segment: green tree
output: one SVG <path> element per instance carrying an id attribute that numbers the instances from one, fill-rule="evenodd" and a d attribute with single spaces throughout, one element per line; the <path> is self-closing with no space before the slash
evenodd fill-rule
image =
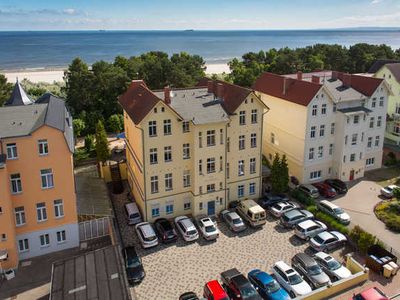
<path id="1" fill-rule="evenodd" d="M 96 146 L 95 144 L 97 159 L 98 161 L 103 163 L 103 164 L 108 160 L 110 156 L 110 152 L 107 139 L 107 135 L 102 121 L 100 119 L 97 123 L 96 130 Z"/>
<path id="2" fill-rule="evenodd" d="M 113 114 L 115 115 L 111 115 L 108 120 L 108 127 L 111 132 L 115 133 L 119 133 L 123 131 L 124 129 L 124 119 L 122 114 Z"/>
<path id="3" fill-rule="evenodd" d="M 7 82 L 7 78 L 2 74 L 0 74 L 0 108 L 10 97 L 12 92 L 13 86 L 12 84 Z"/>
<path id="4" fill-rule="evenodd" d="M 271 167 L 270 182 L 271 180 L 271 189 L 273 193 L 279 193 L 281 192 L 280 175 L 281 175 L 280 168 L 280 157 L 278 153 L 276 153 Z"/>
<path id="5" fill-rule="evenodd" d="M 84 143 L 84 147 L 87 152 L 90 152 L 94 150 L 94 144 L 95 146 L 94 140 L 95 142 L 95 136 L 92 134 L 87 134 L 89 135 L 85 136 Z"/>
<path id="6" fill-rule="evenodd" d="M 281 188 L 281 192 L 287 192 L 289 188 L 288 189 L 289 179 L 289 171 L 288 166 L 287 159 L 285 154 L 283 154 L 281 159 L 279 163 L 280 171 L 280 178 Z"/>
<path id="7" fill-rule="evenodd" d="M 73 127 L 75 135 L 75 136 L 80 137 L 84 131 L 86 127 L 85 122 L 81 119 L 74 119 L 73 122 Z"/>

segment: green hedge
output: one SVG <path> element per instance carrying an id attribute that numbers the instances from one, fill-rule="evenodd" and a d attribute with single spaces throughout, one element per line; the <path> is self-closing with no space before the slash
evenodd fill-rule
<path id="1" fill-rule="evenodd" d="M 297 189 L 295 189 L 290 192 L 290 196 L 297 200 L 299 202 L 306 206 L 310 206 L 315 205 L 315 200 L 305 194 L 299 190 Z"/>
<path id="2" fill-rule="evenodd" d="M 344 225 L 337 221 L 336 219 L 329 215 L 321 211 L 316 211 L 318 212 L 314 213 L 315 217 L 319 220 L 323 222 L 328 226 L 334 230 L 341 232 L 341 233 L 346 235 L 349 234 L 349 229 Z"/>
<path id="3" fill-rule="evenodd" d="M 369 247 L 376 244 L 379 244 L 379 240 L 373 235 L 365 231 L 359 226 L 357 224 L 351 231 L 349 235 L 351 239 L 355 242 L 357 246 L 359 251 L 363 254 L 366 254 Z"/>

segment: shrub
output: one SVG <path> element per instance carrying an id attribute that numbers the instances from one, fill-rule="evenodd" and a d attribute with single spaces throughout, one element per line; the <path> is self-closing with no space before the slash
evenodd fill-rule
<path id="1" fill-rule="evenodd" d="M 85 129 L 86 127 L 86 126 L 85 122 L 81 119 L 74 119 L 73 122 L 73 126 L 74 132 L 77 137 L 80 137 Z"/>
<path id="2" fill-rule="evenodd" d="M 108 130 L 114 133 L 119 133 L 123 131 L 124 129 L 124 119 L 122 114 L 113 114 L 115 115 L 111 115 L 108 120 Z"/>
<path id="3" fill-rule="evenodd" d="M 369 247 L 378 243 L 379 241 L 375 236 L 365 231 L 360 227 L 359 226 L 355 226 L 351 231 L 349 235 L 351 239 L 355 242 L 359 250 L 362 254 L 366 254 Z"/>
<path id="4" fill-rule="evenodd" d="M 400 189 L 399 188 L 395 188 L 393 191 L 393 195 L 396 199 L 400 200 Z"/>
<path id="5" fill-rule="evenodd" d="M 398 201 L 392 201 L 388 202 L 383 202 L 376 206 L 375 211 L 377 217 L 386 224 L 387 228 L 394 231 L 399 232 L 400 232 L 400 202 Z"/>
<path id="6" fill-rule="evenodd" d="M 346 235 L 349 234 L 349 230 L 346 226 L 342 224 L 332 217 L 324 212 L 319 211 L 315 213 L 315 217 L 324 223 L 329 227 Z"/>
<path id="7" fill-rule="evenodd" d="M 316 205 L 310 205 L 306 207 L 306 209 L 315 215 L 318 211 L 318 209 Z"/>
<path id="8" fill-rule="evenodd" d="M 310 197 L 299 190 L 297 189 L 290 191 L 290 196 L 292 197 L 301 203 L 306 206 L 310 206 L 315 205 L 315 200 Z"/>
<path id="9" fill-rule="evenodd" d="M 92 152 L 90 151 L 94 150 L 94 142 L 95 138 L 94 135 L 90 134 L 86 136 L 84 142 L 84 148 L 85 148 L 87 152 Z"/>

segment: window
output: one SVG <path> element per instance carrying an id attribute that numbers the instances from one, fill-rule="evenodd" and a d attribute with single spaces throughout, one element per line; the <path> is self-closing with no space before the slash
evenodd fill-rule
<path id="1" fill-rule="evenodd" d="M 321 172 L 322 174 L 321 170 L 317 170 L 319 171 L 314 171 L 310 173 L 310 180 L 315 180 L 321 178 Z"/>
<path id="2" fill-rule="evenodd" d="M 45 247 L 49 246 L 50 242 L 49 238 L 49 234 L 44 234 L 39 236 L 40 240 L 40 245 L 41 247 Z"/>
<path id="3" fill-rule="evenodd" d="M 164 125 L 164 135 L 171 135 L 172 131 L 171 133 L 171 121 L 172 120 L 168 119 L 163 121 Z"/>
<path id="4" fill-rule="evenodd" d="M 199 132 L 198 136 L 199 144 L 199 148 L 202 148 L 202 132 Z"/>
<path id="5" fill-rule="evenodd" d="M 227 137 L 227 152 L 230 152 L 230 139 L 231 138 Z"/>
<path id="6" fill-rule="evenodd" d="M 250 158 L 250 174 L 252 174 L 256 173 L 256 158 Z"/>
<path id="7" fill-rule="evenodd" d="M 189 159 L 190 157 L 190 145 L 189 143 L 185 143 L 184 145 L 183 143 L 183 159 Z"/>
<path id="8" fill-rule="evenodd" d="M 312 116 L 316 116 L 317 115 L 317 111 L 318 107 L 317 105 L 313 105 L 312 108 Z"/>
<path id="9" fill-rule="evenodd" d="M 244 197 L 244 185 L 239 185 L 238 188 L 238 198 L 240 198 Z"/>
<path id="10" fill-rule="evenodd" d="M 253 109 L 251 112 L 251 122 L 252 124 L 256 124 L 257 123 L 257 119 L 258 113 L 257 109 Z"/>
<path id="11" fill-rule="evenodd" d="M 329 155 L 333 155 L 333 149 L 334 145 L 332 144 L 330 144 L 329 147 Z"/>
<path id="12" fill-rule="evenodd" d="M 6 241 L 7 239 L 7 234 L 3 233 L 1 235 L 1 241 Z"/>
<path id="13" fill-rule="evenodd" d="M 275 144 L 275 134 L 273 133 L 271 133 L 270 140 L 272 144 Z"/>
<path id="14" fill-rule="evenodd" d="M 380 136 L 376 136 L 375 139 L 375 147 L 378 147 L 379 145 L 380 140 Z"/>
<path id="15" fill-rule="evenodd" d="M 257 140 L 256 133 L 252 133 L 251 136 L 251 148 L 256 148 L 257 146 Z"/>
<path id="16" fill-rule="evenodd" d="M 359 116 L 357 115 L 355 115 L 353 121 L 354 124 L 358 124 L 359 122 Z"/>
<path id="17" fill-rule="evenodd" d="M 346 161 L 346 155 L 344 155 L 343 158 L 343 163 L 347 162 Z"/>
<path id="18" fill-rule="evenodd" d="M 184 210 L 189 210 L 191 207 L 191 203 L 189 202 L 185 202 L 184 205 Z"/>
<path id="19" fill-rule="evenodd" d="M 207 187 L 207 193 L 214 192 L 215 190 L 215 184 L 208 184 Z"/>
<path id="20" fill-rule="evenodd" d="M 208 130 L 207 133 L 207 144 L 208 148 L 210 146 L 215 146 L 215 130 Z"/>
<path id="21" fill-rule="evenodd" d="M 151 148 L 150 151 L 150 164 L 157 164 L 158 162 L 158 157 L 157 148 Z"/>
<path id="22" fill-rule="evenodd" d="M 245 137 L 244 135 L 240 135 L 239 138 L 239 145 L 238 143 L 239 147 L 239 150 L 241 150 L 245 149 Z"/>
<path id="23" fill-rule="evenodd" d="M 350 157 L 350 161 L 353 162 L 355 161 L 355 154 L 351 154 Z"/>
<path id="24" fill-rule="evenodd" d="M 198 166 L 199 170 L 199 174 L 202 175 L 203 174 L 202 169 L 202 160 L 199 160 Z"/>
<path id="25" fill-rule="evenodd" d="M 313 160 L 314 158 L 314 148 L 310 148 L 309 151 L 309 160 Z"/>
<path id="26" fill-rule="evenodd" d="M 167 204 L 166 207 L 166 212 L 167 216 L 169 214 L 173 214 L 173 209 L 174 205 L 172 204 Z"/>
<path id="27" fill-rule="evenodd" d="M 20 207 L 16 207 L 14 210 L 15 214 L 16 226 L 21 226 L 25 224 L 26 223 L 24 207 L 22 206 Z"/>
<path id="28" fill-rule="evenodd" d="M 190 172 L 189 170 L 185 170 L 183 173 L 183 186 L 186 187 L 190 187 L 191 183 Z"/>
<path id="29" fill-rule="evenodd" d="M 224 142 L 223 129 L 220 129 L 220 144 L 222 145 Z"/>
<path id="30" fill-rule="evenodd" d="M 36 204 L 37 214 L 37 221 L 39 222 L 46 221 L 47 219 L 47 215 L 46 206 L 44 202 L 40 203 L 38 203 Z"/>
<path id="31" fill-rule="evenodd" d="M 249 186 L 249 193 L 250 195 L 254 195 L 256 193 L 255 188 L 255 183 L 250 183 Z"/>
<path id="32" fill-rule="evenodd" d="M 335 131 L 335 123 L 331 123 L 331 135 L 334 135 Z"/>
<path id="33" fill-rule="evenodd" d="M 382 107 L 384 106 L 384 97 L 380 97 L 379 106 Z"/>
<path id="34" fill-rule="evenodd" d="M 357 134 L 352 134 L 352 140 L 351 144 L 354 145 L 358 144 L 357 143 L 358 134 L 357 136 Z"/>
<path id="35" fill-rule="evenodd" d="M 169 162 L 172 161 L 172 148 L 171 146 L 168 146 L 164 147 L 164 160 L 165 162 Z"/>
<path id="36" fill-rule="evenodd" d="M 364 140 L 364 132 L 362 132 L 361 138 L 361 142 L 365 141 Z"/>
<path id="37" fill-rule="evenodd" d="M 325 125 L 320 125 L 320 137 L 323 137 L 324 135 L 325 129 Z"/>
<path id="38" fill-rule="evenodd" d="M 22 183 L 21 178 L 19 173 L 15 174 L 11 174 L 10 178 L 11 182 L 11 188 L 12 194 L 17 194 L 22 192 Z"/>
<path id="39" fill-rule="evenodd" d="M 378 116 L 377 121 L 377 127 L 381 127 L 382 123 L 382 116 Z"/>
<path id="40" fill-rule="evenodd" d="M 207 161 L 207 173 L 214 173 L 215 171 L 215 158 L 208 158 Z"/>
<path id="41" fill-rule="evenodd" d="M 323 146 L 319 146 L 318 149 L 318 158 L 322 158 L 323 156 Z"/>
<path id="42" fill-rule="evenodd" d="M 245 116 L 246 118 L 246 112 L 244 111 L 240 111 L 239 116 L 239 124 L 241 125 L 245 125 L 246 123 Z"/>
<path id="43" fill-rule="evenodd" d="M 45 139 L 43 139 L 38 141 L 38 145 L 39 155 L 48 155 L 48 141 Z"/>
<path id="44" fill-rule="evenodd" d="M 395 113 L 398 114 L 400 114 L 400 103 L 396 103 Z"/>
<path id="45" fill-rule="evenodd" d="M 58 243 L 62 243 L 66 241 L 66 234 L 65 230 L 61 230 L 63 231 L 58 231 L 56 232 L 57 240 Z"/>
<path id="46" fill-rule="evenodd" d="M 376 98 L 373 98 L 372 100 L 371 107 L 374 108 L 376 107 Z"/>
<path id="47" fill-rule="evenodd" d="M 363 153 L 361 152 L 360 152 L 359 157 L 360 161 L 363 157 Z"/>
<path id="48" fill-rule="evenodd" d="M 63 217 L 64 216 L 63 201 L 60 199 L 56 200 L 54 200 L 54 204 L 55 216 L 57 218 Z"/>
<path id="49" fill-rule="evenodd" d="M 165 174 L 165 190 L 168 191 L 172 190 L 173 189 L 172 178 L 172 173 L 169 173 Z"/>
<path id="50" fill-rule="evenodd" d="M 41 185 L 42 189 L 47 189 L 52 188 L 54 187 L 54 183 L 52 169 L 45 169 L 40 171 L 41 175 Z"/>
<path id="51" fill-rule="evenodd" d="M 316 126 L 311 126 L 310 136 L 311 138 L 315 138 L 316 130 Z"/>
<path id="52" fill-rule="evenodd" d="M 226 163 L 226 176 L 229 180 L 230 172 L 230 167 L 229 163 Z"/>
<path id="53" fill-rule="evenodd" d="M 154 108 L 153 112 L 154 110 L 154 113 L 157 113 L 157 108 Z"/>
<path id="54" fill-rule="evenodd" d="M 219 171 L 222 172 L 223 170 L 223 158 L 224 157 L 220 156 L 220 166 Z"/>
<path id="55" fill-rule="evenodd" d="M 203 210 L 203 202 L 199 202 L 199 210 Z"/>
<path id="56" fill-rule="evenodd" d="M 370 148 L 372 147 L 372 137 L 368 137 L 367 147 Z"/>
<path id="57" fill-rule="evenodd" d="M 238 163 L 238 176 L 243 176 L 244 174 L 244 170 L 245 166 L 244 164 L 244 160 L 240 160 Z"/>
<path id="58" fill-rule="evenodd" d="M 151 189 L 151 193 L 158 193 L 159 189 L 158 188 L 158 176 L 151 176 L 150 179 Z"/>
<path id="59" fill-rule="evenodd" d="M 199 194 L 202 194 L 202 186 L 199 186 Z"/>
<path id="60" fill-rule="evenodd" d="M 190 131 L 190 125 L 189 121 L 183 121 L 182 124 L 182 129 L 183 133 L 191 132 Z"/>
<path id="61" fill-rule="evenodd" d="M 6 145 L 7 154 L 7 158 L 8 160 L 17 159 L 18 157 L 17 148 L 16 143 L 11 143 Z"/>
<path id="62" fill-rule="evenodd" d="M 154 207 L 153 209 L 152 207 L 152 217 L 156 217 L 160 216 L 160 211 L 158 207 Z"/>
<path id="63" fill-rule="evenodd" d="M 348 137 L 346 134 L 345 139 L 345 145 L 347 145 Z"/>
<path id="64" fill-rule="evenodd" d="M 24 252 L 29 251 L 29 244 L 28 239 L 20 239 L 22 240 L 18 240 L 19 253 L 20 252 Z"/>
<path id="65" fill-rule="evenodd" d="M 333 112 L 336 112 L 337 110 L 337 104 L 335 103 L 333 103 Z"/>
<path id="66" fill-rule="evenodd" d="M 149 128 L 148 126 L 149 131 L 149 135 L 150 137 L 154 137 L 157 136 L 157 128 L 156 121 L 149 121 Z"/>
<path id="67" fill-rule="evenodd" d="M 373 158 L 370 158 L 366 159 L 366 166 L 370 166 L 375 164 L 374 163 L 375 159 Z"/>
<path id="68" fill-rule="evenodd" d="M 369 128 L 374 128 L 374 117 L 371 117 L 370 120 Z"/>
<path id="69" fill-rule="evenodd" d="M 326 114 L 326 110 L 327 104 L 322 104 L 321 113 L 322 114 Z"/>

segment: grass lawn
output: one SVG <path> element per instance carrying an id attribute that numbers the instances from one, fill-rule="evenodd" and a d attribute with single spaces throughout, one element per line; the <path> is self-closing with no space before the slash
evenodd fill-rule
<path id="1" fill-rule="evenodd" d="M 365 176 L 367 180 L 371 180 L 384 187 L 385 186 L 392 184 L 396 184 L 400 185 L 400 168 L 396 166 L 392 167 L 379 169 L 370 171 L 365 173 Z"/>

